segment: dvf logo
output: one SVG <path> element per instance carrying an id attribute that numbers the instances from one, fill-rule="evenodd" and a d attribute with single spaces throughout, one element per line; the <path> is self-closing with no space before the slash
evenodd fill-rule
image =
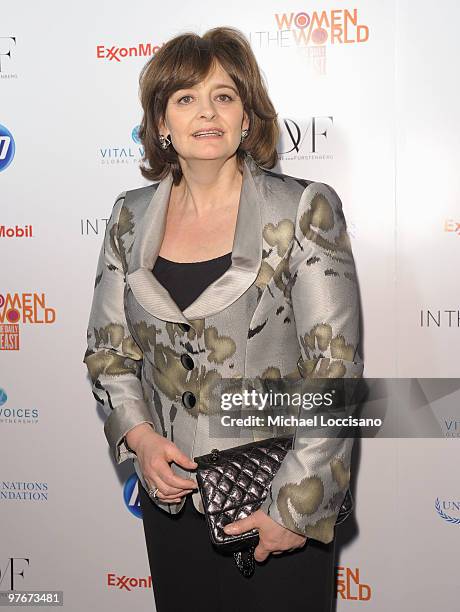
<path id="1" fill-rule="evenodd" d="M 0 565 L 0 587 L 5 587 L 9 590 L 14 590 L 17 582 L 17 576 L 20 576 L 22 580 L 24 577 L 25 561 L 29 567 L 30 563 L 30 558 L 17 558 L 11 557 L 8 558 L 5 566 Z M 21 579 L 21 585 L 23 584 Z"/>
<path id="2" fill-rule="evenodd" d="M 15 151 L 15 144 L 14 139 L 10 131 L 4 126 L 0 124 L 0 171 L 4 170 L 9 166 L 12 161 L 14 157 Z"/>

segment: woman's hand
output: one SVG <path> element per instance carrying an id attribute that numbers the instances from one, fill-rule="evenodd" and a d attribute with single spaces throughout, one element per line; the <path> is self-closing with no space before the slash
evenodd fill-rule
<path id="1" fill-rule="evenodd" d="M 188 470 L 196 468 L 197 464 L 180 450 L 175 444 L 153 430 L 149 424 L 143 423 L 130 430 L 126 436 L 126 441 L 131 449 L 136 453 L 143 476 L 149 488 L 158 488 L 157 498 L 168 503 L 180 502 L 182 497 L 197 488 L 196 482 L 191 479 L 186 479 L 174 474 L 169 464 L 173 462 Z"/>
<path id="2" fill-rule="evenodd" d="M 279 554 L 285 551 L 290 551 L 304 546 L 308 539 L 284 527 L 275 521 L 260 509 L 247 517 L 234 522 L 224 527 L 224 532 L 230 535 L 234 535 L 244 533 L 254 528 L 258 528 L 259 532 L 259 542 L 254 552 L 254 559 L 260 562 L 265 560 L 270 553 Z"/>

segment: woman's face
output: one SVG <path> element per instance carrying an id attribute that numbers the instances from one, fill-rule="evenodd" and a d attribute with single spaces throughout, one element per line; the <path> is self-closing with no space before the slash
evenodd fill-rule
<path id="1" fill-rule="evenodd" d="M 215 69 L 207 75 L 205 79 L 193 87 L 179 90 L 170 96 L 167 105 L 164 122 L 159 122 L 159 133 L 170 137 L 171 142 L 179 156 L 186 160 L 226 159 L 234 154 L 240 143 L 242 129 L 249 128 L 249 120 L 245 112 L 234 81 L 218 63 Z M 213 129 L 218 132 L 207 135 L 196 135 L 197 132 Z"/>

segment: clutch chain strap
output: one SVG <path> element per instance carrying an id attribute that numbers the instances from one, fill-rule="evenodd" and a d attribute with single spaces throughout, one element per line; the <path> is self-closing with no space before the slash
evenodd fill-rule
<path id="1" fill-rule="evenodd" d="M 237 566 L 241 572 L 245 577 L 249 577 L 253 575 L 255 568 L 255 560 L 253 554 L 256 547 L 252 546 L 250 548 L 243 551 L 234 552 L 233 554 L 235 562 Z"/>

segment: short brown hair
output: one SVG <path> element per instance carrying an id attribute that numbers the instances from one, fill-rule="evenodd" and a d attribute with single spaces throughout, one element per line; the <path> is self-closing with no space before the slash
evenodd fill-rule
<path id="1" fill-rule="evenodd" d="M 258 164 L 272 169 L 278 161 L 276 147 L 279 137 L 279 129 L 276 112 L 270 99 L 256 60 L 249 42 L 242 32 L 233 27 L 217 27 L 207 31 L 202 37 L 192 32 L 183 33 L 168 41 L 144 66 L 139 77 L 140 99 L 144 113 L 139 131 L 139 136 L 144 148 L 143 164 L 140 169 L 143 176 L 149 180 L 161 180 L 172 170 L 175 185 L 181 181 L 182 173 L 177 154 L 172 145 L 165 150 L 160 147 L 158 124 L 160 119 L 164 119 L 168 100 L 175 91 L 192 86 L 204 79 L 214 66 L 217 61 L 235 82 L 245 110 L 248 115 L 250 124 L 248 137 L 240 145 L 237 151 L 237 159 L 241 169 L 243 156 L 248 152 Z"/>

